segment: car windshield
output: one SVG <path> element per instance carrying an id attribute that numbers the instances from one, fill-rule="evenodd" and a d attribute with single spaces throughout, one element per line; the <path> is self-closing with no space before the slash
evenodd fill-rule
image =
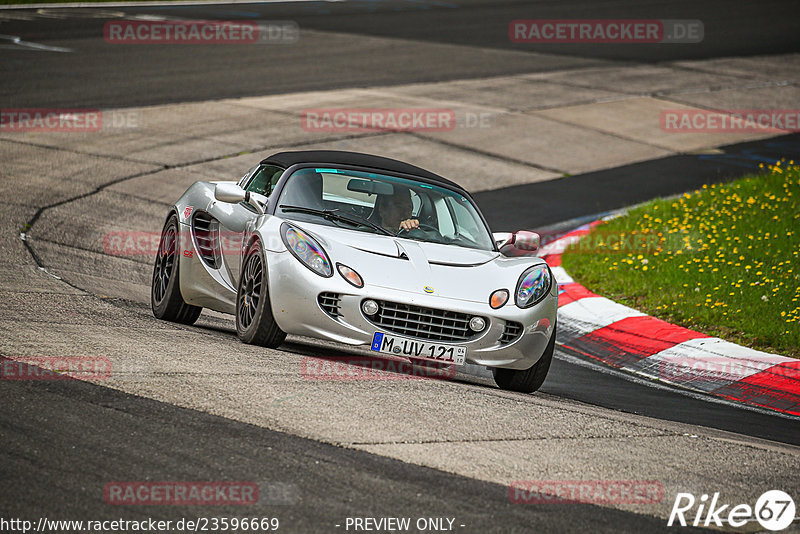
<path id="1" fill-rule="evenodd" d="M 421 241 L 485 250 L 493 250 L 493 240 L 477 209 L 467 197 L 453 190 L 419 181 L 373 173 L 333 168 L 303 168 L 296 171 L 289 177 L 277 203 L 275 214 L 283 218 L 345 228 L 370 233 L 390 235 Z"/>

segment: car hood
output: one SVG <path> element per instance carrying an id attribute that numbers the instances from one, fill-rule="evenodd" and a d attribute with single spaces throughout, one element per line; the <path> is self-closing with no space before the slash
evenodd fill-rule
<path id="1" fill-rule="evenodd" d="M 403 238 L 371 234 L 310 223 L 291 222 L 318 239 L 334 263 L 342 263 L 357 271 L 364 279 L 366 287 L 375 286 L 397 289 L 413 294 L 431 294 L 453 299 L 487 302 L 492 291 L 503 288 L 513 292 L 520 274 L 529 266 L 544 261 L 536 257 L 508 258 L 495 251 L 471 249 L 456 246 L 422 242 Z"/>

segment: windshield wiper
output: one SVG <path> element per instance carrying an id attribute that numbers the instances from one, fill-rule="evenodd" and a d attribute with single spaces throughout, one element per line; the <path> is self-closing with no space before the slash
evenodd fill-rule
<path id="1" fill-rule="evenodd" d="M 374 229 L 379 232 L 389 236 L 393 236 L 393 234 L 384 228 L 368 220 L 355 216 L 345 216 L 338 213 L 338 209 L 331 210 L 331 209 L 322 210 L 300 206 L 286 205 L 279 205 L 278 208 L 288 212 L 297 212 L 317 215 L 330 220 L 336 220 L 358 226 L 366 226 Z"/>

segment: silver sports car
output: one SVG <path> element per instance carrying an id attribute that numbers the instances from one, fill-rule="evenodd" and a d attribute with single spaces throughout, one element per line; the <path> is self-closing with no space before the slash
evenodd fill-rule
<path id="1" fill-rule="evenodd" d="M 455 183 L 416 166 L 383 157 L 340 151 L 300 151 L 276 153 L 248 171 L 238 182 L 195 182 L 168 211 L 152 276 L 151 305 L 156 318 L 188 324 L 195 322 L 203 307 L 235 315 L 237 335 L 243 342 L 277 348 L 288 333 L 369 348 L 374 352 L 406 357 L 419 365 L 470 363 L 490 367 L 500 388 L 531 393 L 542 385 L 552 360 L 556 329 L 557 287 L 546 263 L 532 254 L 539 247 L 539 235 L 529 232 L 493 234 L 468 192 Z"/>

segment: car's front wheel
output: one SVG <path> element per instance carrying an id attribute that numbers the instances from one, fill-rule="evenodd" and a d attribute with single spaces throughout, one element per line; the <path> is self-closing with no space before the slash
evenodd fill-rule
<path id="1" fill-rule="evenodd" d="M 250 247 L 245 257 L 237 291 L 236 310 L 236 328 L 238 337 L 245 343 L 274 348 L 280 345 L 287 335 L 279 328 L 273 317 L 269 296 L 266 272 L 266 266 L 259 242 L 255 241 Z"/>
<path id="2" fill-rule="evenodd" d="M 554 326 L 550 340 L 542 356 L 537 363 L 527 370 L 518 370 L 499 368 L 492 369 L 495 382 L 501 389 L 525 393 L 531 393 L 537 391 L 543 383 L 549 370 L 553 356 L 555 344 L 556 333 L 556 329 Z"/>
<path id="3" fill-rule="evenodd" d="M 183 299 L 180 291 L 179 272 L 179 228 L 177 218 L 173 215 L 168 220 L 162 231 L 158 251 L 155 259 L 151 287 L 151 308 L 156 318 L 169 321 L 190 325 L 194 323 L 200 315 L 202 307 L 187 304 Z"/>

